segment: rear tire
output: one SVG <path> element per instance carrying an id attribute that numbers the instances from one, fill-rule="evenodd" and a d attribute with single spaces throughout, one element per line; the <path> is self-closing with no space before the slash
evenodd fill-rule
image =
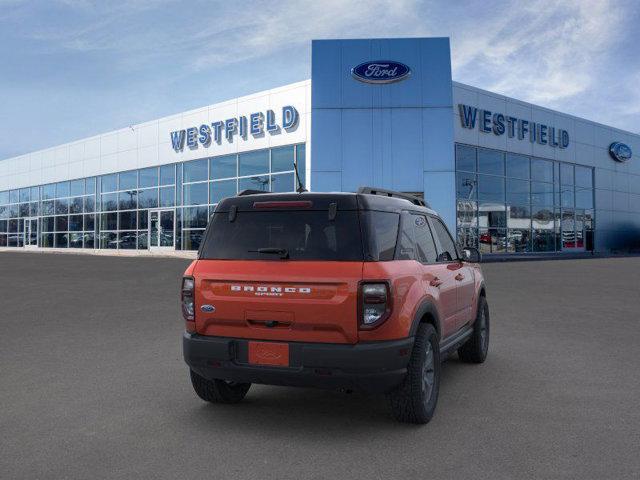
<path id="1" fill-rule="evenodd" d="M 190 376 L 192 385 L 197 395 L 202 399 L 208 402 L 215 403 L 234 404 L 243 400 L 251 386 L 251 383 L 241 383 L 229 382 L 217 379 L 209 380 L 199 375 L 190 369 Z"/>
<path id="2" fill-rule="evenodd" d="M 423 323 L 419 325 L 407 370 L 407 374 L 401 385 L 387 395 L 390 406 L 395 419 L 401 422 L 419 424 L 425 424 L 429 422 L 435 411 L 439 392 L 441 369 L 438 334 L 431 324 Z"/>
<path id="3" fill-rule="evenodd" d="M 458 349 L 459 358 L 464 362 L 471 363 L 483 363 L 487 357 L 489 342 L 490 325 L 489 318 L 489 311 L 488 304 L 484 296 L 479 297 L 477 316 L 473 326 L 473 332 L 471 336 L 463 346 Z"/>

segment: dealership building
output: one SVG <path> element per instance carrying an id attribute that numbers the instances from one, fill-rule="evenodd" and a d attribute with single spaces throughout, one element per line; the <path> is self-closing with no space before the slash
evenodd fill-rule
<path id="1" fill-rule="evenodd" d="M 221 198 L 249 189 L 279 192 L 295 191 L 298 179 L 311 191 L 354 191 L 363 185 L 414 193 L 423 197 L 440 213 L 461 244 L 478 246 L 484 254 L 561 254 L 581 252 L 622 252 L 640 248 L 640 164 L 633 154 L 640 152 L 639 135 L 452 81 L 450 47 L 448 38 L 415 38 L 407 39 L 322 40 L 312 41 L 311 79 L 189 111 L 9 159 L 0 160 L 0 247 L 35 249 L 197 250 L 210 216 Z"/>

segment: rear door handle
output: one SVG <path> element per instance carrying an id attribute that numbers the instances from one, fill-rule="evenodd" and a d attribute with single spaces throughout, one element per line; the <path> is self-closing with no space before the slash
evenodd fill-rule
<path id="1" fill-rule="evenodd" d="M 465 276 L 459 273 L 455 276 L 455 280 L 460 281 L 464 280 Z"/>
<path id="2" fill-rule="evenodd" d="M 434 287 L 439 287 L 443 282 L 438 278 L 436 277 L 430 281 L 430 285 Z"/>

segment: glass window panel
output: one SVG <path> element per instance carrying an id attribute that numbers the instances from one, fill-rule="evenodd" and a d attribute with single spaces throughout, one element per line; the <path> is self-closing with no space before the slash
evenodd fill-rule
<path id="1" fill-rule="evenodd" d="M 480 202 L 478 209 L 478 219 L 479 227 L 490 228 L 502 228 L 506 227 L 506 208 L 504 204 L 487 202 Z"/>
<path id="2" fill-rule="evenodd" d="M 210 160 L 210 178 L 215 179 L 235 177 L 237 176 L 237 155 L 232 155 L 217 157 L 212 157 Z"/>
<path id="3" fill-rule="evenodd" d="M 137 229 L 137 211 L 130 211 L 126 212 L 119 212 L 119 225 L 118 230 L 133 230 Z"/>
<path id="4" fill-rule="evenodd" d="M 111 212 L 109 213 L 104 213 L 100 214 L 100 230 L 117 230 L 117 212 Z"/>
<path id="5" fill-rule="evenodd" d="M 298 144 L 296 147 L 296 160 L 298 172 L 302 185 L 306 185 L 306 144 Z"/>
<path id="6" fill-rule="evenodd" d="M 87 231 L 93 231 L 95 228 L 95 215 L 91 214 L 89 215 L 84 215 L 84 230 Z"/>
<path id="7" fill-rule="evenodd" d="M 176 205 L 182 205 L 182 164 L 177 164 L 176 167 L 176 201 Z M 177 238 L 182 238 L 179 236 L 177 236 Z"/>
<path id="8" fill-rule="evenodd" d="M 532 237 L 532 250 L 535 252 L 551 252 L 555 251 L 555 233 L 553 229 L 546 229 L 538 230 L 534 229 Z"/>
<path id="9" fill-rule="evenodd" d="M 561 205 L 564 207 L 574 207 L 574 187 L 570 186 L 562 185 L 561 188 Z"/>
<path id="10" fill-rule="evenodd" d="M 515 154 L 507 153 L 506 160 L 506 175 L 509 177 L 524 179 L 530 179 L 530 162 L 529 157 Z"/>
<path id="11" fill-rule="evenodd" d="M 184 208 L 184 221 L 183 228 L 204 228 L 207 226 L 208 218 L 208 207 L 192 207 L 190 208 Z"/>
<path id="12" fill-rule="evenodd" d="M 81 233 L 70 233 L 69 236 L 69 248 L 82 248 L 83 246 L 83 234 Z"/>
<path id="13" fill-rule="evenodd" d="M 478 172 L 483 173 L 497 175 L 504 175 L 504 153 L 499 151 L 478 148 Z"/>
<path id="14" fill-rule="evenodd" d="M 212 204 L 217 203 L 224 198 L 228 197 L 235 196 L 237 192 L 237 183 L 235 179 L 233 180 L 229 180 L 214 182 L 210 182 L 210 200 Z"/>
<path id="15" fill-rule="evenodd" d="M 117 210 L 118 202 L 118 193 L 109 193 L 107 194 L 102 194 L 101 211 L 110 211 Z"/>
<path id="16" fill-rule="evenodd" d="M 7 232 L 8 222 L 7 220 L 0 220 L 0 231 L 1 233 L 5 233 Z"/>
<path id="17" fill-rule="evenodd" d="M 262 150 L 260 151 L 247 152 L 239 155 L 239 175 L 242 176 L 260 174 L 269 172 L 269 150 Z"/>
<path id="18" fill-rule="evenodd" d="M 123 191 L 119 193 L 119 209 L 122 210 L 137 209 L 137 196 L 138 192 L 134 190 L 132 191 Z"/>
<path id="19" fill-rule="evenodd" d="M 531 179 L 536 181 L 547 182 L 552 183 L 554 178 L 553 171 L 553 163 L 554 162 L 540 159 L 531 159 Z"/>
<path id="20" fill-rule="evenodd" d="M 39 201 L 39 187 L 31 187 L 30 190 L 30 201 L 34 202 L 35 201 Z"/>
<path id="21" fill-rule="evenodd" d="M 576 248 L 575 218 L 575 214 L 574 210 L 570 209 L 568 210 L 562 210 L 561 217 L 561 225 L 562 247 L 564 249 L 571 249 Z"/>
<path id="22" fill-rule="evenodd" d="M 42 200 L 51 199 L 55 198 L 55 185 L 53 184 L 49 184 L 51 185 L 46 185 L 41 188 L 41 196 Z"/>
<path id="23" fill-rule="evenodd" d="M 531 203 L 534 205 L 554 205 L 554 193 L 553 184 L 549 183 L 535 182 L 531 182 Z"/>
<path id="24" fill-rule="evenodd" d="M 124 232 L 119 232 L 119 249 L 136 249 L 137 245 L 137 232 L 133 231 L 128 231 Z"/>
<path id="25" fill-rule="evenodd" d="M 148 227 L 148 214 L 149 214 L 148 210 L 140 210 L 138 213 L 138 229 L 140 230 L 145 229 L 145 231 Z"/>
<path id="26" fill-rule="evenodd" d="M 512 253 L 527 252 L 531 252 L 531 231 L 527 229 L 509 229 L 507 235 L 507 252 Z"/>
<path id="27" fill-rule="evenodd" d="M 66 182 L 60 182 L 56 184 L 56 196 L 57 198 L 62 197 L 68 197 L 69 195 L 69 182 L 65 181 Z"/>
<path id="28" fill-rule="evenodd" d="M 183 163 L 183 179 L 184 183 L 207 180 L 208 178 L 208 159 L 203 159 L 199 160 L 196 160 Z"/>
<path id="29" fill-rule="evenodd" d="M 4 234 L 3 234 L 1 235 L 0 236 L 0 247 L 6 247 L 8 242 L 8 239 L 7 241 L 8 236 Z"/>
<path id="30" fill-rule="evenodd" d="M 19 191 L 17 190 L 11 190 L 9 193 L 9 202 L 12 203 L 19 203 Z"/>
<path id="31" fill-rule="evenodd" d="M 8 232 L 12 233 L 13 232 L 17 232 L 18 230 L 18 225 L 19 221 L 17 219 L 13 219 L 8 221 Z"/>
<path id="32" fill-rule="evenodd" d="M 130 171 L 128 172 L 124 172 L 119 174 L 119 190 L 132 190 L 137 188 L 137 171 Z"/>
<path id="33" fill-rule="evenodd" d="M 111 192 L 117 190 L 117 174 L 111 174 L 109 175 L 105 175 L 101 177 L 101 192 Z"/>
<path id="34" fill-rule="evenodd" d="M 79 196 L 84 194 L 85 192 L 84 191 L 85 183 L 83 179 L 79 179 L 81 180 L 75 180 L 70 182 L 70 196 Z"/>
<path id="35" fill-rule="evenodd" d="M 560 163 L 560 183 L 563 185 L 574 185 L 574 167 L 572 164 Z"/>
<path id="36" fill-rule="evenodd" d="M 576 197 L 575 195 L 576 207 L 579 208 L 589 209 L 593 208 L 593 190 L 590 188 L 582 188 L 576 186 Z"/>
<path id="37" fill-rule="evenodd" d="M 507 178 L 506 181 L 506 200 L 508 204 L 513 204 L 528 205 L 530 202 L 530 182 L 527 180 L 522 180 Z"/>
<path id="38" fill-rule="evenodd" d="M 68 239 L 69 235 L 66 233 L 57 233 L 59 234 L 55 234 L 55 248 L 68 248 Z"/>
<path id="39" fill-rule="evenodd" d="M 19 216 L 22 217 L 27 217 L 29 214 L 29 203 L 19 204 Z"/>
<path id="40" fill-rule="evenodd" d="M 113 232 L 100 232 L 100 248 L 105 249 L 117 249 L 117 233 Z"/>
<path id="41" fill-rule="evenodd" d="M 0 218 L 9 218 L 9 206 L 5 205 L 4 206 L 0 206 Z"/>
<path id="42" fill-rule="evenodd" d="M 553 230 L 554 228 L 554 223 L 553 206 L 547 206 L 545 207 L 536 207 L 532 208 L 532 228 L 536 230 L 546 230 L 544 229 Z"/>
<path id="43" fill-rule="evenodd" d="M 531 229 L 531 219 L 530 210 L 529 206 L 508 206 L 507 209 L 507 225 L 509 228 L 522 229 Z"/>
<path id="44" fill-rule="evenodd" d="M 184 250 L 198 250 L 202 241 L 204 234 L 204 230 L 183 230 L 183 235 L 184 241 L 183 239 Z"/>
<path id="45" fill-rule="evenodd" d="M 8 209 L 9 214 L 9 217 L 17 217 L 18 215 L 18 205 L 16 204 L 12 204 L 14 205 L 10 205 Z"/>
<path id="46" fill-rule="evenodd" d="M 68 230 L 71 231 L 82 231 L 83 229 L 83 216 L 81 215 L 70 215 L 69 218 L 69 225 Z"/>
<path id="47" fill-rule="evenodd" d="M 59 232 L 68 230 L 68 217 L 66 216 L 56 216 L 55 219 L 55 231 Z"/>
<path id="48" fill-rule="evenodd" d="M 471 172 L 476 172 L 476 148 L 474 147 L 463 145 L 456 145 L 456 169 Z"/>
<path id="49" fill-rule="evenodd" d="M 95 192 L 95 184 L 96 180 L 95 177 L 85 178 L 85 193 L 88 194 L 94 194 Z"/>
<path id="50" fill-rule="evenodd" d="M 84 238 L 84 248 L 95 248 L 95 237 L 93 232 L 85 232 L 83 236 Z"/>
<path id="51" fill-rule="evenodd" d="M 159 205 L 162 207 L 172 207 L 175 203 L 174 199 L 175 195 L 175 187 L 164 187 L 160 189 L 160 201 Z"/>
<path id="52" fill-rule="evenodd" d="M 19 190 L 19 202 L 29 202 L 30 200 L 30 189 L 28 188 L 24 188 Z"/>
<path id="53" fill-rule="evenodd" d="M 42 231 L 47 232 L 53 232 L 55 229 L 55 217 L 43 217 L 41 220 L 41 227 Z"/>
<path id="54" fill-rule="evenodd" d="M 95 210 L 95 200 L 93 195 L 89 196 L 84 197 L 84 212 L 88 213 L 96 211 Z"/>
<path id="55" fill-rule="evenodd" d="M 271 149 L 271 172 L 290 171 L 294 169 L 294 146 L 285 146 L 283 147 L 275 148 Z"/>
<path id="56" fill-rule="evenodd" d="M 473 228 L 477 227 L 477 203 L 473 201 L 467 201 L 457 200 L 457 228 Z"/>
<path id="57" fill-rule="evenodd" d="M 2 191 L 4 192 L 0 192 L 0 205 L 8 204 L 9 202 L 9 192 L 7 191 Z"/>
<path id="58" fill-rule="evenodd" d="M 472 200 L 477 198 L 477 179 L 475 174 L 471 173 L 461 172 L 457 172 L 456 177 L 457 188 L 456 189 L 458 198 Z"/>
<path id="59" fill-rule="evenodd" d="M 575 169 L 575 185 L 579 187 L 588 188 L 590 189 L 593 188 L 593 169 L 589 167 L 577 166 L 576 164 Z"/>
<path id="60" fill-rule="evenodd" d="M 165 165 L 160 167 L 160 185 L 175 185 L 175 165 L 173 164 L 171 165 Z"/>
<path id="61" fill-rule="evenodd" d="M 269 177 L 265 175 L 261 176 L 257 176 L 239 179 L 238 188 L 239 192 L 248 189 L 254 190 L 269 191 Z"/>
<path id="62" fill-rule="evenodd" d="M 55 201 L 55 213 L 58 214 L 66 214 L 68 213 L 69 205 L 69 201 L 66 199 L 58 199 L 56 200 Z"/>
<path id="63" fill-rule="evenodd" d="M 83 197 L 75 197 L 71 199 L 70 200 L 70 213 L 82 213 L 83 209 Z"/>
<path id="64" fill-rule="evenodd" d="M 151 168 L 143 169 L 139 170 L 139 188 L 150 187 L 154 187 L 158 185 L 158 169 L 156 166 Z"/>
<path id="65" fill-rule="evenodd" d="M 498 177 L 483 175 L 478 175 L 478 199 L 481 201 L 490 201 L 500 203 L 505 203 L 505 179 L 502 177 Z"/>
<path id="66" fill-rule="evenodd" d="M 39 215 L 39 203 L 37 202 L 31 202 L 29 208 L 29 215 L 31 216 L 35 216 Z"/>
<path id="67" fill-rule="evenodd" d="M 41 234 L 41 246 L 45 248 L 53 248 L 54 246 L 54 234 L 51 233 Z"/>
<path id="68" fill-rule="evenodd" d="M 295 191 L 294 177 L 294 173 L 287 174 L 271 175 L 271 192 L 291 192 Z"/>
<path id="69" fill-rule="evenodd" d="M 138 240 L 138 249 L 148 249 L 148 233 L 145 229 L 145 231 L 138 231 L 138 236 L 137 234 Z"/>
<path id="70" fill-rule="evenodd" d="M 495 253 L 504 253 L 506 250 L 506 229 L 480 229 L 478 237 L 480 250 L 482 254 Z"/>
<path id="71" fill-rule="evenodd" d="M 196 184 L 184 185 L 184 205 L 206 205 L 208 202 L 208 183 L 198 183 Z"/>
<path id="72" fill-rule="evenodd" d="M 138 208 L 156 208 L 158 205 L 158 190 L 159 189 L 155 188 L 138 191 Z"/>

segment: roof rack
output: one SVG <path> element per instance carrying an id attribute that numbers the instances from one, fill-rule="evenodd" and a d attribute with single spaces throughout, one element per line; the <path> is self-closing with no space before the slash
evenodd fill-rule
<path id="1" fill-rule="evenodd" d="M 271 193 L 269 192 L 260 190 L 250 189 L 245 189 L 237 194 L 237 196 L 244 196 L 260 194 Z"/>
<path id="2" fill-rule="evenodd" d="M 367 194 L 384 196 L 403 199 L 407 200 L 416 205 L 428 208 L 431 208 L 427 202 L 420 198 L 416 196 L 396 191 L 383 189 L 374 187 L 369 187 L 365 186 L 359 188 L 357 192 L 359 194 Z"/>

